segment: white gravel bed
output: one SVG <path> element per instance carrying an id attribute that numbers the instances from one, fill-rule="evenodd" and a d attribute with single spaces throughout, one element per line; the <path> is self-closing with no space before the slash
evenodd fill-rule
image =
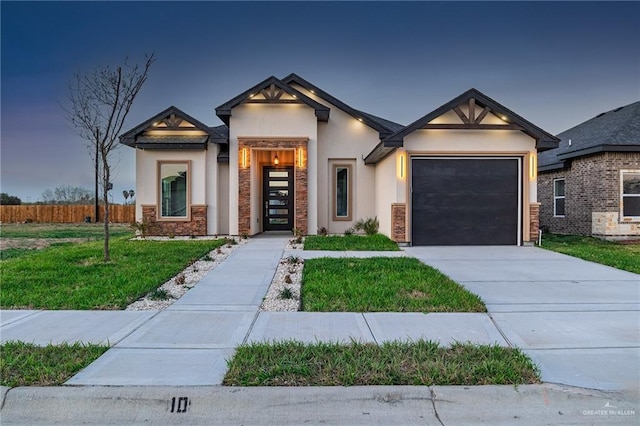
<path id="1" fill-rule="evenodd" d="M 301 242 L 297 242 L 297 238 L 293 238 L 288 240 L 287 247 L 286 245 L 285 249 L 298 249 L 302 250 L 304 246 L 304 236 L 301 240 Z"/>
<path id="2" fill-rule="evenodd" d="M 300 310 L 300 295 L 302 275 L 304 260 L 296 257 L 290 256 L 281 259 L 277 268 L 272 282 L 260 307 L 260 311 L 269 311 L 294 312 Z"/>
<path id="3" fill-rule="evenodd" d="M 165 309 L 186 293 L 190 289 L 194 287 L 207 273 L 221 263 L 234 250 L 249 240 L 238 238 L 233 238 L 238 244 L 226 244 L 213 250 L 206 256 L 202 259 L 195 262 L 180 273 L 166 282 L 155 291 L 129 305 L 126 310 L 140 311 L 145 310 L 158 310 Z M 190 237 L 177 237 L 173 238 L 163 237 L 147 237 L 146 240 L 168 240 L 191 239 Z M 165 291 L 168 298 L 165 300 L 160 300 L 150 297 L 153 293 L 157 294 Z M 210 240 L 220 238 L 211 236 L 212 237 L 198 237 L 195 239 L 206 239 Z"/>

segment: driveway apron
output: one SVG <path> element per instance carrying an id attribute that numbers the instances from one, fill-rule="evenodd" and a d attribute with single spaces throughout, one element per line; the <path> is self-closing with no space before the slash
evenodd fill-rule
<path id="1" fill-rule="evenodd" d="M 405 252 L 438 269 L 471 291 L 483 298 L 493 321 L 510 345 L 522 348 L 540 367 L 543 381 L 595 389 L 624 391 L 640 396 L 640 275 L 534 247 L 494 247 L 407 247 Z"/>

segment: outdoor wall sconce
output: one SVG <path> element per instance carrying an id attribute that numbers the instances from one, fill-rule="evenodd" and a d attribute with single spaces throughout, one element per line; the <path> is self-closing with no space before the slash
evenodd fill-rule
<path id="1" fill-rule="evenodd" d="M 242 149 L 242 154 L 241 163 L 243 168 L 246 168 L 247 166 L 247 149 L 245 148 Z"/>
<path id="2" fill-rule="evenodd" d="M 530 178 L 534 180 L 537 176 L 537 158 L 536 154 L 530 154 L 529 162 L 529 166 Z"/>
<path id="3" fill-rule="evenodd" d="M 404 152 L 399 151 L 397 162 L 397 174 L 398 178 L 404 179 L 406 175 L 406 167 L 405 156 Z"/>
<path id="4" fill-rule="evenodd" d="M 303 150 L 302 148 L 298 148 L 298 167 L 302 168 L 303 166 Z"/>
<path id="5" fill-rule="evenodd" d="M 276 154 L 273 160 L 273 164 L 276 165 L 280 164 L 279 163 L 279 159 L 277 154 Z"/>

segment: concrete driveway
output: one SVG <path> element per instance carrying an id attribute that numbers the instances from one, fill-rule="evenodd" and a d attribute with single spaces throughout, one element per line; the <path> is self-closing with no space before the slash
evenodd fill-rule
<path id="1" fill-rule="evenodd" d="M 640 275 L 635 274 L 534 247 L 500 247 L 405 247 L 407 253 L 438 269 L 483 298 L 492 319 L 509 344 L 522 348 L 540 367 L 543 381 L 594 389 L 622 391 L 640 397 Z"/>

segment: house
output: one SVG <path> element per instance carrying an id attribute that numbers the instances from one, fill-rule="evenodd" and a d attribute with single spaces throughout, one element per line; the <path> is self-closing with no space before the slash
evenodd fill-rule
<path id="1" fill-rule="evenodd" d="M 382 233 L 401 243 L 420 245 L 481 245 L 500 244 L 519 245 L 534 239 L 538 232 L 536 153 L 558 146 L 556 138 L 473 88 L 406 126 L 355 109 L 295 74 L 283 78 L 269 77 L 216 108 L 216 114 L 224 124 L 211 128 L 173 106 L 123 134 L 120 142 L 136 149 L 136 218 L 147 222 L 150 234 L 171 235 L 251 235 L 274 230 L 295 230 L 304 234 L 316 234 L 321 227 L 337 235 L 354 226 L 358 219 L 378 217 Z"/>
<path id="2" fill-rule="evenodd" d="M 554 233 L 588 235 L 611 239 L 640 237 L 640 101 L 603 113 L 558 135 L 560 142 L 559 147 L 539 154 L 538 192 L 541 203 L 540 220 L 542 228 Z"/>

